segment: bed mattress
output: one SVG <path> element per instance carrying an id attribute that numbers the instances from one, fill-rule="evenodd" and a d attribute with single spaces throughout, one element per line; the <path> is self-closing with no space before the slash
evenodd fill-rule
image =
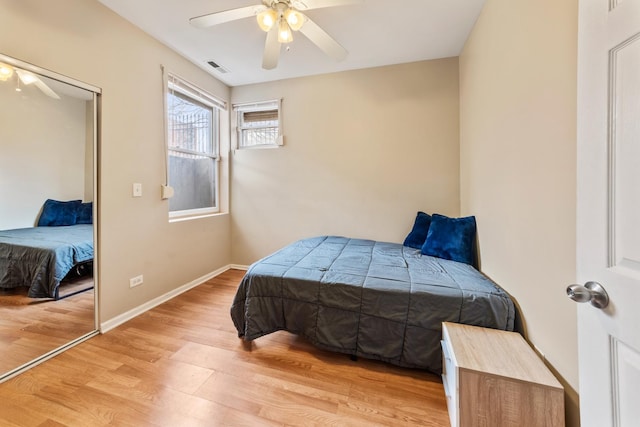
<path id="1" fill-rule="evenodd" d="M 301 335 L 320 348 L 388 362 L 400 366 L 426 369 L 437 373 L 441 372 L 441 325 L 444 321 L 462 323 L 504 330 L 514 330 L 515 305 L 503 289 L 470 265 L 423 255 L 419 251 L 399 244 L 332 236 L 322 236 L 298 241 L 251 265 L 239 286 L 231 308 L 231 315 L 239 336 L 249 341 L 279 330 L 284 330 Z"/>

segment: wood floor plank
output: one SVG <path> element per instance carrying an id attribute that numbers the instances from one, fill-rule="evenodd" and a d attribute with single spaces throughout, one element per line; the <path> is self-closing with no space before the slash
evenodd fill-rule
<path id="1" fill-rule="evenodd" d="M 73 340 L 94 330 L 94 291 L 91 289 L 58 301 L 47 299 L 36 299 L 27 297 L 28 287 L 21 287 L 12 289 L 0 289 L 0 356 L 0 372 L 7 372 L 20 366 Z M 93 285 L 93 278 L 83 278 L 62 282 L 61 288 L 83 289 Z"/>
<path id="2" fill-rule="evenodd" d="M 273 427 L 282 426 L 282 424 L 277 422 L 268 420 L 268 419 L 253 415 L 246 412 L 238 411 L 230 407 L 225 417 L 222 421 L 221 419 L 221 424 L 226 426 L 249 427 L 259 426 L 266 427 L 272 426 Z"/>
<path id="3" fill-rule="evenodd" d="M 25 411 L 23 407 L 18 406 L 12 402 L 6 401 L 2 401 L 2 411 L 0 411 L 0 425 L 8 427 L 27 427 L 44 425 L 45 422 L 50 422 L 46 415 L 42 415 L 34 411 Z"/>
<path id="4" fill-rule="evenodd" d="M 249 343 L 238 338 L 229 314 L 229 309 L 243 272 L 236 270 L 229 271 L 149 311 L 105 334 L 90 339 L 19 376 L 0 384 L 0 425 L 45 427 L 68 426 L 143 426 L 147 427 L 184 426 L 415 426 L 448 426 L 448 417 L 443 387 L 439 377 L 424 371 L 399 368 L 385 363 L 362 359 L 353 362 L 347 355 L 319 350 L 302 338 L 285 332 L 276 332 Z M 7 335 L 16 344 L 19 338 Z M 53 310 L 62 316 L 64 309 Z"/>
<path id="5" fill-rule="evenodd" d="M 132 362 L 126 363 L 115 371 L 126 375 L 135 376 L 142 379 L 145 383 L 163 385 L 184 393 L 193 394 L 215 373 L 213 370 L 169 359 L 161 359 L 156 362 L 152 363 L 132 359 Z"/>

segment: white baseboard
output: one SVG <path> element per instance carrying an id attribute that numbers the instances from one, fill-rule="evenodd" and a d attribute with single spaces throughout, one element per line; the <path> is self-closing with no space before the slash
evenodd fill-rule
<path id="1" fill-rule="evenodd" d="M 227 265 L 213 272 L 209 273 L 175 289 L 165 294 L 155 298 L 133 309 L 119 315 L 100 324 L 100 333 L 105 333 L 113 329 L 147 311 L 195 287 L 219 275 L 232 268 L 242 269 L 241 266 Z"/>
<path id="2" fill-rule="evenodd" d="M 231 264 L 227 267 L 230 269 L 234 269 L 246 271 L 248 270 L 249 266 L 245 265 Z"/>

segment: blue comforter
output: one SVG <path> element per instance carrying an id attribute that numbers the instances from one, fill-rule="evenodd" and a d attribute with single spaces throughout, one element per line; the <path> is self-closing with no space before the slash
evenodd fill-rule
<path id="1" fill-rule="evenodd" d="M 75 265 L 93 259 L 93 226 L 89 223 L 70 226 L 26 228 L 0 231 L 0 288 L 13 288 L 21 286 L 29 286 L 28 296 L 35 298 L 57 298 L 57 289 L 61 281 Z"/>
<path id="2" fill-rule="evenodd" d="M 240 337 L 248 341 L 279 330 L 285 330 L 305 337 L 320 348 L 384 361 L 401 366 L 427 369 L 434 372 L 441 372 L 441 322 L 455 322 L 513 331 L 515 311 L 513 301 L 500 287 L 470 265 L 422 255 L 420 251 L 397 244 L 329 236 L 324 236 L 298 241 L 252 265 L 240 284 L 231 308 L 231 316 Z"/>

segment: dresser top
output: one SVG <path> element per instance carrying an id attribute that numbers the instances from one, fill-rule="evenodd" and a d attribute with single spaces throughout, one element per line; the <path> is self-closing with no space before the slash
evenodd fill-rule
<path id="1" fill-rule="evenodd" d="M 541 359 L 533 350 L 521 335 L 517 333 L 453 323 L 445 322 L 443 326 L 444 339 L 448 341 L 452 348 L 457 366 L 461 369 L 473 370 L 529 382 L 537 383 L 544 386 L 562 389 L 562 386 L 545 365 Z"/>

